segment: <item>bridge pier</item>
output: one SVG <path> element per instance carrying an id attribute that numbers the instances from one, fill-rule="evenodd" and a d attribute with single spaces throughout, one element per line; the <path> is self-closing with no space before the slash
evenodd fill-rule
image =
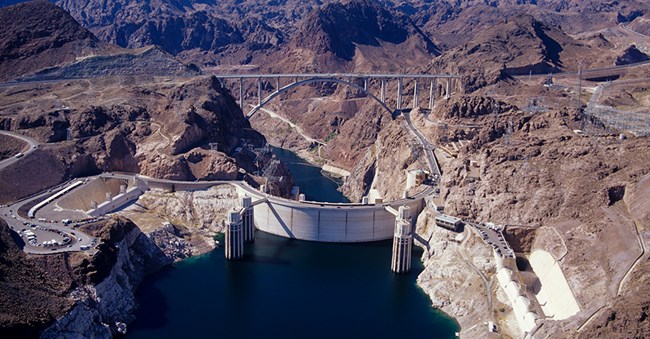
<path id="1" fill-rule="evenodd" d="M 402 78 L 398 78 L 398 84 L 397 103 L 397 110 L 401 110 L 402 108 Z"/>
<path id="2" fill-rule="evenodd" d="M 414 81 L 414 92 L 413 105 L 413 109 L 417 108 L 419 106 L 418 95 L 418 82 L 416 78 Z"/>
<path id="3" fill-rule="evenodd" d="M 258 78 L 258 106 L 262 105 L 261 104 L 262 98 L 262 79 L 260 78 Z"/>
<path id="4" fill-rule="evenodd" d="M 239 91 L 240 107 L 242 111 L 242 114 L 244 111 L 244 104 L 243 85 L 243 78 L 239 78 Z"/>
<path id="5" fill-rule="evenodd" d="M 244 247 L 244 237 L 243 233 L 241 216 L 239 211 L 232 210 L 234 211 L 229 212 L 229 223 L 226 227 L 225 234 L 225 255 L 226 259 L 233 260 L 239 259 L 243 257 Z"/>
<path id="6" fill-rule="evenodd" d="M 383 102 L 385 102 L 386 98 L 386 80 L 382 78 L 381 81 L 380 99 Z"/>
<path id="7" fill-rule="evenodd" d="M 391 266 L 392 271 L 398 273 L 406 273 L 410 271 L 411 267 L 411 261 L 413 241 L 412 221 L 409 207 L 405 206 L 401 206 L 396 217 L 395 224 L 393 243 Z"/>
<path id="8" fill-rule="evenodd" d="M 450 89 L 451 86 L 450 85 L 451 79 L 447 79 L 446 86 L 445 95 L 445 99 L 450 99 L 451 96 Z"/>
<path id="9" fill-rule="evenodd" d="M 429 94 L 429 110 L 433 110 L 435 102 L 435 88 L 437 85 L 435 77 L 430 83 Z"/>
<path id="10" fill-rule="evenodd" d="M 244 238 L 244 242 L 252 242 L 255 240 L 255 236 L 254 211 L 252 205 L 252 198 L 246 195 L 242 200 L 243 211 L 242 212 L 242 222 Z"/>

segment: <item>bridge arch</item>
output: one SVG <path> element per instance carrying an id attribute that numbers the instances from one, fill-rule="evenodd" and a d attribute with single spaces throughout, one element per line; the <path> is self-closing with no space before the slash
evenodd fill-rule
<path id="1" fill-rule="evenodd" d="M 366 88 L 359 86 L 352 82 L 330 77 L 316 77 L 295 82 L 280 88 L 265 98 L 261 100 L 259 104 L 255 106 L 246 114 L 246 118 L 249 119 L 260 109 L 266 104 L 282 93 L 296 87 L 313 83 L 337 83 L 347 85 L 359 90 L 380 104 L 391 116 L 393 112 L 386 104 L 386 103 L 368 91 Z"/>

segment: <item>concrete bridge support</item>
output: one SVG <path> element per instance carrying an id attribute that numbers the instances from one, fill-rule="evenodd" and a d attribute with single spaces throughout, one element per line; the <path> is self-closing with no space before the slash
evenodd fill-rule
<path id="1" fill-rule="evenodd" d="M 393 244 L 391 268 L 393 272 L 400 273 L 406 273 L 410 271 L 411 267 L 411 261 L 413 241 L 412 222 L 409 206 L 401 206 L 396 217 Z"/>
<path id="2" fill-rule="evenodd" d="M 241 216 L 239 211 L 234 211 L 229 212 L 229 223 L 226 227 L 225 234 L 225 255 L 226 259 L 233 260 L 239 259 L 243 257 L 244 247 L 244 237 Z"/>
<path id="3" fill-rule="evenodd" d="M 255 238 L 255 234 L 254 233 L 255 229 L 254 218 L 254 213 L 252 203 L 252 197 L 245 196 L 242 200 L 243 211 L 242 212 L 242 222 L 244 238 L 244 242 L 253 242 Z"/>
<path id="4" fill-rule="evenodd" d="M 239 91 L 240 107 L 242 111 L 243 113 L 244 111 L 244 103 L 243 84 L 243 78 L 240 78 L 239 81 Z"/>
<path id="5" fill-rule="evenodd" d="M 451 79 L 447 79 L 445 93 L 445 99 L 450 99 L 451 97 Z"/>
<path id="6" fill-rule="evenodd" d="M 433 110 L 435 102 L 435 97 L 437 86 L 436 80 L 435 78 L 430 82 L 429 95 L 429 110 Z"/>
<path id="7" fill-rule="evenodd" d="M 414 81 L 414 92 L 413 105 L 413 109 L 419 107 L 418 92 L 418 82 L 416 78 Z"/>
<path id="8" fill-rule="evenodd" d="M 401 110 L 402 108 L 402 86 L 403 88 L 402 82 L 402 78 L 398 78 L 398 82 L 397 101 L 397 110 Z"/>

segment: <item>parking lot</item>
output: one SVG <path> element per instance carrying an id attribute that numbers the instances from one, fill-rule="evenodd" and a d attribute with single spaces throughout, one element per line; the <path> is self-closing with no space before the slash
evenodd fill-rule
<path id="1" fill-rule="evenodd" d="M 493 247 L 495 252 L 502 257 L 508 257 L 513 258 L 515 257 L 514 253 L 504 238 L 500 228 L 494 224 L 488 223 L 483 223 L 465 222 L 474 227 L 478 231 L 485 243 Z"/>

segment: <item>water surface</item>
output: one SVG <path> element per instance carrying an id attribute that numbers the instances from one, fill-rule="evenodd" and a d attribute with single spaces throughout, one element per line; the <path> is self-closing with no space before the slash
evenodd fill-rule
<path id="1" fill-rule="evenodd" d="M 453 338 L 458 328 L 454 321 L 431 307 L 427 295 L 416 286 L 416 278 L 423 266 L 415 259 L 413 270 L 408 275 L 395 275 L 390 270 L 391 241 L 360 244 L 339 244 L 310 242 L 288 239 L 257 232 L 255 243 L 246 246 L 244 260 L 232 262 L 224 260 L 223 249 L 218 249 L 206 255 L 183 261 L 147 278 L 140 287 L 137 297 L 141 306 L 136 314 L 137 320 L 129 327 L 129 337 L 134 338 L 413 338 Z M 416 249 L 413 258 L 419 258 L 422 250 Z"/>

